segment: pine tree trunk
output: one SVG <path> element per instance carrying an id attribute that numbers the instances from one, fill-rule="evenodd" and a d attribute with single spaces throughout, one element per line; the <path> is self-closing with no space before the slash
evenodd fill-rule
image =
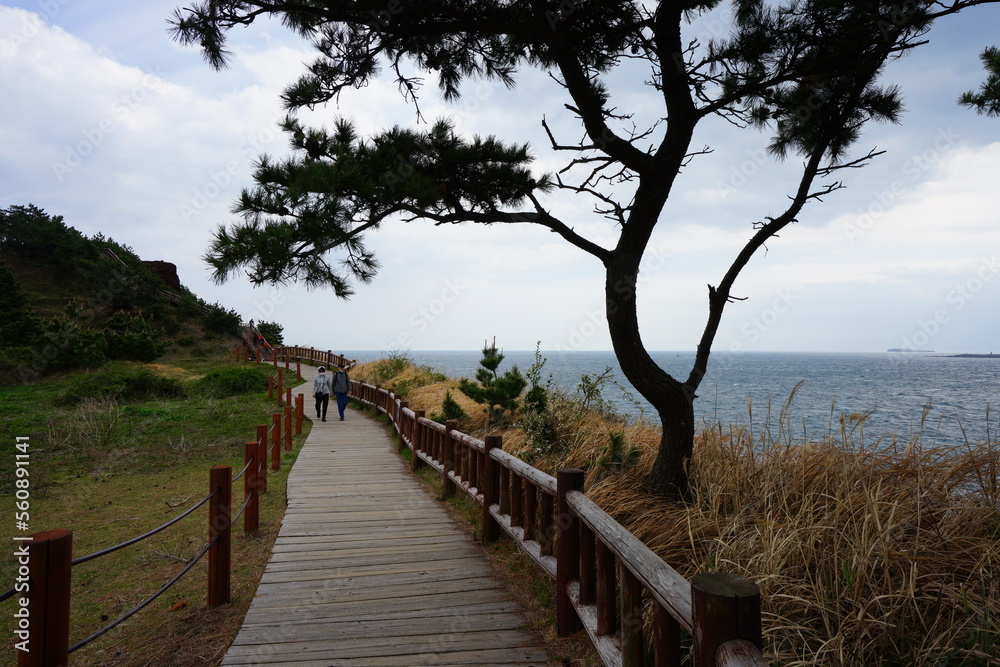
<path id="1" fill-rule="evenodd" d="M 640 394 L 653 406 L 661 420 L 662 432 L 660 447 L 647 483 L 650 492 L 676 500 L 685 499 L 688 493 L 688 466 L 693 449 L 694 435 L 694 421 L 693 410 L 694 390 L 672 377 L 655 363 L 646 350 L 639 335 L 636 304 L 636 292 L 639 252 L 629 255 L 617 255 L 608 261 L 606 288 L 608 324 L 613 346 L 624 375 Z"/>

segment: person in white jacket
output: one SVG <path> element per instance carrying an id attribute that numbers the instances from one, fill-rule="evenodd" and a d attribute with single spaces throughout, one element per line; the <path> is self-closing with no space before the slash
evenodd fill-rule
<path id="1" fill-rule="evenodd" d="M 314 378 L 313 395 L 316 400 L 316 406 L 317 418 L 321 419 L 325 423 L 329 402 L 329 396 L 331 392 L 330 378 L 326 375 L 324 367 L 320 366 L 316 377 Z"/>

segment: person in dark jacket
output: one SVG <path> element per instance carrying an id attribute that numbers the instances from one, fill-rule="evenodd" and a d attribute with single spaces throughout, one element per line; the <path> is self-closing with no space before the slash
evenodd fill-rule
<path id="1" fill-rule="evenodd" d="M 333 375 L 331 379 L 331 387 L 332 391 L 336 396 L 338 410 L 341 421 L 344 421 L 345 411 L 348 401 L 348 393 L 351 387 L 351 381 L 343 363 L 339 363 L 337 371 Z"/>

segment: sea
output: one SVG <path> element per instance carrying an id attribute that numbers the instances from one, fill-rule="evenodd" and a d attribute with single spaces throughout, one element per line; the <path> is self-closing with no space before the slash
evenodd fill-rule
<path id="1" fill-rule="evenodd" d="M 773 434 L 780 430 L 797 440 L 840 434 L 842 424 L 868 441 L 919 438 L 923 444 L 961 446 L 968 442 L 1000 441 L 1000 358 L 970 358 L 918 352 L 842 353 L 721 352 L 712 354 L 695 403 L 695 413 L 703 429 L 717 424 L 747 426 L 756 433 L 768 429 Z M 542 380 L 571 393 L 577 391 L 584 373 L 592 377 L 610 369 L 609 379 L 603 383 L 602 397 L 621 415 L 658 423 L 657 415 L 625 379 L 612 352 L 569 351 L 543 351 Z M 412 361 L 453 378 L 474 377 L 481 355 L 480 351 L 407 351 Z M 654 360 L 674 377 L 686 380 L 694 360 L 694 352 L 668 351 L 650 353 Z M 500 372 L 515 365 L 524 373 L 535 363 L 535 351 L 506 351 Z M 347 351 L 346 356 L 367 362 L 385 356 L 377 351 Z"/>

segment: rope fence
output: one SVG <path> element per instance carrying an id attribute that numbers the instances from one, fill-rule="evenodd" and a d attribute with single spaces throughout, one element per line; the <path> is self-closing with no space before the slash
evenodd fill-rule
<path id="1" fill-rule="evenodd" d="M 304 417 L 304 397 L 299 393 L 293 406 L 291 387 L 284 388 L 284 371 L 290 368 L 290 353 L 284 347 L 285 369 L 279 369 L 277 384 L 269 381 L 269 398 L 276 397 L 283 410 L 272 414 L 270 426 L 260 423 L 256 428 L 256 437 L 245 444 L 243 469 L 233 477 L 231 465 L 213 466 L 210 470 L 209 493 L 182 513 L 154 529 L 115 545 L 78 558 L 72 559 L 73 531 L 58 529 L 37 533 L 26 542 L 28 569 L 27 613 L 32 620 L 31 631 L 25 650 L 18 650 L 18 667 L 43 667 L 67 664 L 68 655 L 102 636 L 146 607 L 182 578 L 200 560 L 208 554 L 207 607 L 212 608 L 230 602 L 232 528 L 241 517 L 245 536 L 259 529 L 259 496 L 267 491 L 267 463 L 270 458 L 272 471 L 280 470 L 282 451 L 292 450 L 292 434 L 301 434 Z M 125 614 L 84 639 L 69 645 L 71 571 L 74 567 L 124 549 L 170 528 L 208 503 L 208 543 L 168 582 Z M 296 378 L 300 377 L 301 361 L 321 359 L 328 364 L 336 355 L 303 348 L 293 348 L 297 354 Z M 244 481 L 243 502 L 236 514 L 232 515 L 232 487 L 241 477 Z M 0 603 L 14 597 L 18 591 L 12 588 L 0 595 Z"/>

